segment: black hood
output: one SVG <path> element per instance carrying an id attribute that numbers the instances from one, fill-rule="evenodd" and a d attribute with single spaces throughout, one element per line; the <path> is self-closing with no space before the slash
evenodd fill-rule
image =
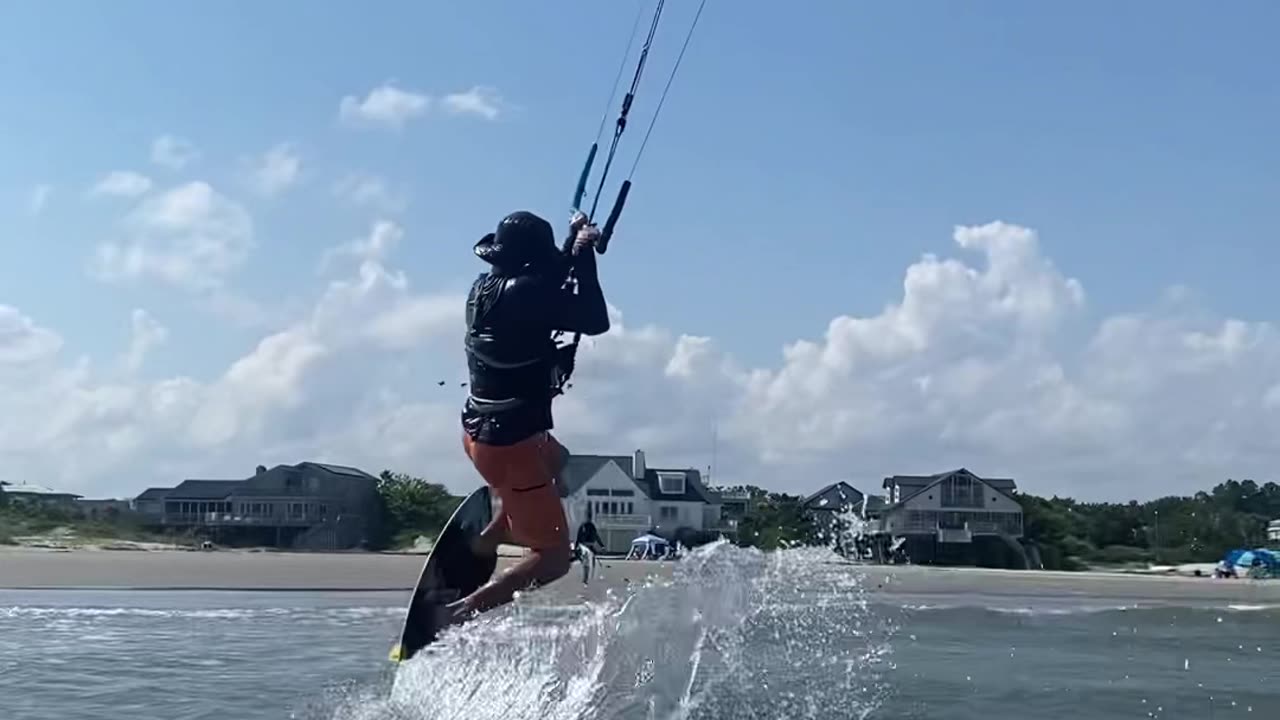
<path id="1" fill-rule="evenodd" d="M 475 254 L 499 270 L 511 272 L 527 267 L 536 268 L 548 265 L 560 256 L 554 230 L 549 222 L 533 213 L 525 211 L 517 211 L 506 216 L 499 224 L 496 232 L 487 234 L 478 241 L 474 247 Z"/>

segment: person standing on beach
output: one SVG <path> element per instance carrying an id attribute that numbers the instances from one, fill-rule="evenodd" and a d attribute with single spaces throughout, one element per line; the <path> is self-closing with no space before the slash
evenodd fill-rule
<path id="1" fill-rule="evenodd" d="M 573 549 L 573 557 L 582 564 L 582 570 L 583 584 L 587 584 L 588 580 L 596 562 L 596 554 L 604 550 L 604 546 L 597 529 L 592 519 L 590 509 L 588 509 L 587 518 L 579 527 Z"/>
<path id="2" fill-rule="evenodd" d="M 610 330 L 607 308 L 597 273 L 594 248 L 601 232 L 580 212 L 570 222 L 570 240 L 562 251 L 550 223 L 533 213 L 520 211 L 504 217 L 494 233 L 486 234 L 473 249 L 491 268 L 477 278 L 467 299 L 465 344 L 470 376 L 470 393 L 462 409 L 463 447 L 470 461 L 501 502 L 501 509 L 473 545 L 474 554 L 493 556 L 501 543 L 528 547 L 528 555 L 468 596 L 449 605 L 450 620 L 456 622 L 511 601 L 517 591 L 556 580 L 567 573 L 573 557 L 568 526 L 556 483 L 570 453 L 552 436 L 552 400 L 557 391 L 557 381 L 566 371 L 563 357 L 551 336 L 556 330 L 597 336 Z M 577 281 L 577 293 L 565 287 L 571 270 Z"/>

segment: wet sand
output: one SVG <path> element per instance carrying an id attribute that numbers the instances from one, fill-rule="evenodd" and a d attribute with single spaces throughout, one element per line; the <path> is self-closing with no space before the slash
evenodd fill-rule
<path id="1" fill-rule="evenodd" d="M 301 591 L 410 591 L 418 576 L 425 556 L 404 554 L 341 554 L 217 551 L 209 552 L 159 551 L 64 551 L 0 549 L 0 589 L 108 588 L 146 590 L 175 589 Z M 846 565 L 849 572 L 865 576 L 864 587 L 885 600 L 916 598 L 938 600 L 963 595 L 1001 598 L 1009 602 L 1021 598 L 1114 600 L 1118 602 L 1280 604 L 1280 581 L 1232 580 L 1094 572 L 1003 571 L 968 568 Z M 601 559 L 592 582 L 584 588 L 578 564 L 566 577 L 553 584 L 545 596 L 549 599 L 593 598 L 651 578 L 668 578 L 677 563 L 643 562 Z"/>
<path id="2" fill-rule="evenodd" d="M 79 550 L 59 551 L 8 548 L 0 549 L 0 589 L 76 589 L 298 591 L 412 591 L 427 556 L 419 554 L 379 553 L 306 553 L 222 551 L 133 551 Z M 592 595 L 629 583 L 643 583 L 648 576 L 670 577 L 671 563 L 600 560 L 591 584 Z M 568 576 L 556 584 L 575 595 L 581 587 L 581 568 L 575 564 Z M 514 555 L 503 553 L 500 568 L 515 561 Z"/>

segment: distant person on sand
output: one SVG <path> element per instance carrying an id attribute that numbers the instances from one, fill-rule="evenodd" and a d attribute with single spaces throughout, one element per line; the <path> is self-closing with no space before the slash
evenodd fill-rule
<path id="1" fill-rule="evenodd" d="M 591 571 L 594 567 L 596 560 L 596 554 L 604 550 L 604 546 L 597 529 L 591 518 L 590 511 L 588 517 L 579 527 L 573 549 L 573 557 L 582 564 L 582 575 L 584 585 L 588 582 Z"/>
<path id="2" fill-rule="evenodd" d="M 610 325 L 597 271 L 594 248 L 601 232 L 578 212 L 570 222 L 570 242 L 562 252 L 551 224 L 531 212 L 515 212 L 502 219 L 494 233 L 487 234 L 476 244 L 473 252 L 492 267 L 475 281 L 467 300 L 465 345 L 470 375 L 470 394 L 461 413 L 464 450 L 482 477 L 501 501 L 501 509 L 473 546 L 476 555 L 495 555 L 499 543 L 528 547 L 530 554 L 467 597 L 449 605 L 453 622 L 511 601 L 517 591 L 556 580 L 568 572 L 572 559 L 569 530 L 556 483 L 570 453 L 549 433 L 553 426 L 551 407 L 555 380 L 566 368 L 551 335 L 555 330 L 592 335 L 607 333 Z M 577 293 L 563 289 L 571 268 L 577 281 Z"/>
<path id="3" fill-rule="evenodd" d="M 585 547 L 590 549 L 595 552 L 603 551 L 604 545 L 596 527 L 589 514 L 587 518 L 579 527 L 576 539 L 575 547 Z"/>

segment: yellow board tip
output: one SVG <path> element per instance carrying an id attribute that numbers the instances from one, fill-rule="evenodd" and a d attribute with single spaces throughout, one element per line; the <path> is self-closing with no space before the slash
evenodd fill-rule
<path id="1" fill-rule="evenodd" d="M 389 653 L 389 660 L 392 662 L 398 663 L 402 661 L 403 657 L 403 649 L 401 644 L 396 643 Z"/>

